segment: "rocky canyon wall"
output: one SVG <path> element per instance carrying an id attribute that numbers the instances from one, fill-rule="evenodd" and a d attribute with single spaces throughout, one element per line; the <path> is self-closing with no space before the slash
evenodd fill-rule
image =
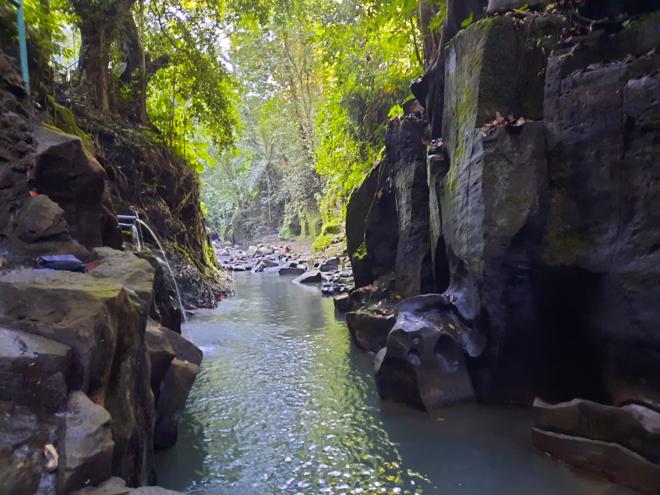
<path id="1" fill-rule="evenodd" d="M 347 318 L 353 335 L 361 335 L 362 346 L 378 353 L 376 368 L 381 396 L 431 409 L 466 400 L 530 405 L 538 397 L 553 402 L 582 398 L 615 407 L 636 403 L 653 417 L 660 409 L 660 287 L 660 191 L 657 184 L 660 171 L 660 13 L 652 2 L 530 2 L 485 1 L 448 3 L 443 37 L 430 68 L 411 88 L 427 112 L 390 121 L 386 157 L 352 195 L 347 212 L 348 247 L 359 288 L 351 296 L 353 312 Z M 377 339 L 363 337 L 365 331 L 378 333 Z"/>
<path id="2" fill-rule="evenodd" d="M 178 418 L 201 364 L 202 352 L 179 335 L 178 310 L 164 281 L 162 268 L 146 250 L 139 254 L 147 259 L 112 248 L 122 246 L 105 169 L 79 138 L 43 124 L 26 95 L 15 65 L 0 53 L 0 489 L 0 493 L 43 494 L 94 493 L 133 493 L 132 487 L 155 483 L 154 449 L 169 447 L 176 443 Z M 55 254 L 73 254 L 83 262 L 80 272 L 39 269 L 38 257 Z M 169 493 L 154 486 L 152 493 Z"/>

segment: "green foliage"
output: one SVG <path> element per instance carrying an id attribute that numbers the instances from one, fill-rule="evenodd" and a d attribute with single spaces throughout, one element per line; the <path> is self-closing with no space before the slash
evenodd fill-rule
<path id="1" fill-rule="evenodd" d="M 329 234 L 320 234 L 313 242 L 311 247 L 315 251 L 322 251 L 331 245 L 333 240 L 333 236 Z"/>
<path id="2" fill-rule="evenodd" d="M 471 14 L 461 22 L 461 28 L 464 29 L 473 24 L 474 20 L 474 15 L 473 13 L 469 13 Z"/>

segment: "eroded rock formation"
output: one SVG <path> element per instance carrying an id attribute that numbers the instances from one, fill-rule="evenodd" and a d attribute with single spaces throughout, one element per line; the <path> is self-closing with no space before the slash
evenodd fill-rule
<path id="1" fill-rule="evenodd" d="M 409 115 L 389 124 L 386 158 L 352 195 L 347 214 L 348 247 L 359 288 L 340 304 L 357 312 L 369 285 L 385 271 L 394 274 L 393 301 L 404 297 L 397 310 L 397 320 L 376 363 L 380 396 L 430 409 L 448 404 L 444 390 L 455 390 L 456 399 L 531 405 L 536 396 L 555 403 L 579 397 L 616 408 L 633 402 L 657 411 L 660 406 L 660 348 L 657 280 L 660 276 L 658 192 L 660 126 L 659 13 L 653 2 L 482 2 L 448 2 L 441 44 L 425 75 L 413 84 L 413 93 L 426 108 L 427 130 L 405 140 L 421 117 Z M 612 439 L 566 439 L 560 435 L 590 436 L 551 429 L 551 433 L 534 433 L 540 448 L 644 491 L 657 492 L 657 459 L 623 453 L 628 444 L 599 446 Z M 447 337 L 442 352 L 433 354 L 434 343 L 446 331 L 448 318 L 456 318 L 464 335 L 479 335 L 481 352 L 466 352 L 456 339 Z M 620 472 L 634 468 L 633 456 L 645 457 L 645 483 L 636 485 Z M 433 293 L 428 311 L 410 310 L 420 294 Z M 376 249 L 387 242 L 396 247 L 396 256 L 384 257 Z M 453 363 L 453 385 L 442 379 L 451 377 L 442 363 Z M 382 205 L 377 221 L 368 205 Z M 396 199 L 387 209 L 388 194 Z M 350 330 L 358 335 L 369 327 Z M 419 166 L 426 154 L 426 168 Z"/>

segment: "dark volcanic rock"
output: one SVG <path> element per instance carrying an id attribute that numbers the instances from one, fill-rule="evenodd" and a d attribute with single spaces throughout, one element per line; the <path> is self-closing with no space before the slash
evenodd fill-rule
<path id="1" fill-rule="evenodd" d="M 336 257 L 325 260 L 319 266 L 319 271 L 324 272 L 331 272 L 339 270 L 339 258 Z"/>
<path id="2" fill-rule="evenodd" d="M 63 410 L 66 405 L 67 385 L 71 363 L 71 348 L 52 340 L 20 331 L 6 328 L 0 328 L 0 400 L 11 401 L 38 409 L 53 412 Z"/>
<path id="3" fill-rule="evenodd" d="M 581 279 L 580 325 L 583 337 L 599 356 L 593 372 L 604 376 L 607 393 L 616 403 L 643 398 L 660 405 L 660 334 L 660 314 L 657 310 L 660 257 L 657 240 L 660 221 L 660 193 L 651 185 L 657 181 L 660 150 L 660 101 L 657 97 L 660 81 L 652 74 L 660 63 L 660 55 L 648 55 L 626 63 L 617 62 L 603 65 L 589 71 L 567 72 L 574 68 L 574 62 L 562 57 L 552 58 L 549 63 L 546 96 L 549 192 L 550 200 L 546 232 L 543 241 L 543 257 L 552 273 L 560 274 L 563 281 L 569 277 Z M 556 280 L 555 291 L 563 290 L 562 281 Z M 634 23 L 623 35 L 636 30 Z"/>
<path id="4" fill-rule="evenodd" d="M 75 239 L 88 248 L 109 244 L 119 248 L 120 241 L 117 230 L 117 223 L 109 197 L 104 199 L 105 171 L 92 155 L 85 150 L 80 138 L 38 126 L 35 130 L 34 135 L 37 142 L 36 161 L 32 176 L 33 185 L 40 194 L 46 194 L 64 210 L 71 234 Z"/>
<path id="5" fill-rule="evenodd" d="M 376 377 L 379 395 L 382 399 L 403 402 L 431 411 L 439 408 L 474 399 L 474 392 L 467 368 L 465 356 L 475 357 L 480 355 L 486 343 L 482 335 L 465 324 L 458 316 L 455 309 L 443 295 L 426 294 L 403 301 L 398 305 L 396 323 L 387 338 L 387 346 L 379 352 L 376 364 Z"/>
<path id="6" fill-rule="evenodd" d="M 351 308 L 351 304 L 350 297 L 348 293 L 345 293 L 334 296 L 333 301 L 335 309 L 343 313 L 348 312 Z"/>
<path id="7" fill-rule="evenodd" d="M 537 415 L 535 426 L 538 430 L 544 430 L 579 437 L 583 437 L 598 441 L 618 444 L 633 451 L 652 462 L 660 465 L 660 413 L 641 405 L 631 404 L 621 407 L 610 406 L 581 399 L 573 399 L 572 401 L 551 405 L 538 400 L 534 404 Z"/>
<path id="8" fill-rule="evenodd" d="M 391 307 L 374 305 L 361 308 L 359 310 L 346 313 L 346 322 L 352 337 L 357 344 L 362 348 L 368 351 L 376 352 L 385 346 L 388 334 L 394 325 L 395 319 L 394 312 Z"/>
<path id="9" fill-rule="evenodd" d="M 177 439 L 179 418 L 184 406 L 190 390 L 199 371 L 199 366 L 190 362 L 175 358 L 171 363 L 167 373 L 161 385 L 157 408 L 157 413 L 154 440 L 155 448 L 165 448 L 173 446 Z"/>
<path id="10" fill-rule="evenodd" d="M 599 474 L 611 481 L 627 486 L 644 493 L 655 494 L 660 490 L 660 465 L 651 462 L 634 452 L 618 444 L 599 441 L 564 434 L 541 430 L 534 428 L 532 432 L 532 442 L 538 449 L 581 469 Z"/>
<path id="11" fill-rule="evenodd" d="M 153 476 L 153 395 L 151 391 L 149 363 L 144 344 L 144 332 L 148 308 L 136 295 L 111 278 L 70 272 L 39 270 L 21 270 L 0 275 L 0 323 L 68 345 L 72 350 L 71 388 L 81 390 L 111 414 L 112 437 L 115 444 L 112 471 L 133 484 L 146 483 Z"/>
<path id="12" fill-rule="evenodd" d="M 157 401 L 160 390 L 160 386 L 169 368 L 172 360 L 177 356 L 166 334 L 166 330 L 158 324 L 152 321 L 149 321 L 146 328 L 145 337 L 145 344 L 150 357 L 151 367 L 151 388 Z"/>
<path id="13" fill-rule="evenodd" d="M 278 271 L 279 275 L 293 275 L 297 276 L 301 275 L 305 273 L 305 269 L 304 268 L 292 267 L 283 267 L 285 268 L 280 268 Z"/>
<path id="14" fill-rule="evenodd" d="M 68 493 L 90 484 L 94 485 L 107 479 L 112 475 L 112 463 L 114 443 L 110 426 L 111 416 L 107 411 L 90 400 L 83 392 L 75 391 L 70 394 L 67 406 L 63 441 L 60 447 L 61 453 L 57 484 L 59 493 Z"/>
<path id="15" fill-rule="evenodd" d="M 395 266 L 395 289 L 405 297 L 413 296 L 433 289 L 433 275 L 431 264 L 429 233 L 429 201 L 426 159 L 426 148 L 424 141 L 426 121 L 410 117 L 391 122 L 386 137 L 387 157 L 394 186 L 398 223 L 398 239 Z"/>
<path id="16" fill-rule="evenodd" d="M 162 326 L 160 328 L 161 332 L 165 335 L 179 360 L 187 361 L 199 366 L 201 364 L 203 357 L 202 351 L 195 345 L 180 335 Z"/>
<path id="17" fill-rule="evenodd" d="M 316 270 L 311 270 L 313 271 L 306 272 L 301 275 L 293 280 L 294 283 L 307 284 L 316 283 L 320 283 L 323 279 L 320 271 Z"/>
<path id="18" fill-rule="evenodd" d="M 67 238 L 69 233 L 63 210 L 47 196 L 41 195 L 26 199 L 19 212 L 17 217 L 16 236 L 22 241 L 28 243 L 33 243 L 38 241 L 57 240 L 62 240 Z"/>
<path id="19" fill-rule="evenodd" d="M 387 160 L 383 160 L 375 166 L 361 184 L 351 195 L 347 206 L 346 219 L 346 229 L 347 247 L 353 271 L 356 286 L 360 287 L 372 283 L 376 278 L 394 270 L 398 237 L 398 230 L 395 199 Z"/>

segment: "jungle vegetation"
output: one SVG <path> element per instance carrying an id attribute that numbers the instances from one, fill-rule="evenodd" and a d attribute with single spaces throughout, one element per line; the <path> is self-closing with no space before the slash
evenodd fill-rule
<path id="1" fill-rule="evenodd" d="M 227 238 L 255 235 L 261 231 L 278 231 L 282 237 L 300 236 L 315 239 L 315 247 L 322 249 L 338 235 L 348 196 L 382 154 L 386 119 L 401 114 L 411 80 L 422 73 L 442 21 L 441 1 L 395 0 L 24 0 L 30 40 L 48 60 L 53 73 L 72 84 L 76 96 L 89 111 L 122 119 L 137 126 L 187 160 L 200 174 L 204 192 L 204 208 L 209 224 Z"/>

